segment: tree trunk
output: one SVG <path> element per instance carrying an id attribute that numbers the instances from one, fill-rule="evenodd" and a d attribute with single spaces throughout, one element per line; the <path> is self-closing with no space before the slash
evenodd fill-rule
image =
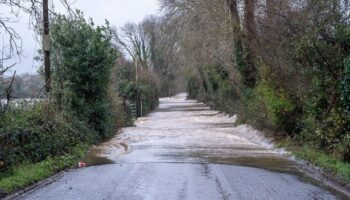
<path id="1" fill-rule="evenodd" d="M 266 0 L 266 15 L 269 19 L 273 18 L 274 13 L 275 5 L 276 2 L 273 0 Z"/>
<path id="2" fill-rule="evenodd" d="M 240 36 L 240 20 L 237 5 L 237 1 L 235 0 L 226 0 L 226 2 L 229 8 L 232 22 L 233 30 L 233 47 L 232 45 L 233 51 L 233 60 L 236 64 L 238 63 L 237 60 L 236 56 L 238 44 L 239 44 Z"/>
<path id="3" fill-rule="evenodd" d="M 256 0 L 245 0 L 244 2 L 245 6 L 244 15 L 244 25 L 248 42 L 251 43 L 256 39 L 256 32 L 255 13 L 255 8 Z"/>
<path id="4" fill-rule="evenodd" d="M 245 57 L 244 61 L 245 65 L 244 72 L 243 71 L 245 85 L 249 86 L 250 87 L 254 87 L 256 83 L 256 76 L 257 74 L 255 65 L 254 60 L 255 56 L 254 52 L 255 52 L 258 45 L 257 43 L 257 39 L 255 17 L 255 10 L 256 0 L 245 0 L 244 3 L 244 21 L 245 39 L 246 49 L 244 53 Z"/>

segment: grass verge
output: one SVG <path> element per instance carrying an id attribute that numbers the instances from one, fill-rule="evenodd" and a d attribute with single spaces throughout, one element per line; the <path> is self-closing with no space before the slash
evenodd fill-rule
<path id="1" fill-rule="evenodd" d="M 58 172 L 73 166 L 77 164 L 78 160 L 84 156 L 89 147 L 88 145 L 79 145 L 73 149 L 70 153 L 63 156 L 53 157 L 55 158 L 49 158 L 41 162 L 35 164 L 28 162 L 20 164 L 14 167 L 7 172 L 0 175 L 0 188 L 7 193 L 11 193 L 19 189 L 21 189 L 49 177 L 49 176 L 53 175 Z"/>
<path id="2" fill-rule="evenodd" d="M 309 145 L 303 145 L 301 146 L 289 139 L 277 142 L 279 147 L 285 147 L 289 151 L 295 156 L 312 164 L 325 170 L 334 176 L 343 179 L 346 183 L 350 184 L 350 163 L 344 162 L 340 159 L 333 155 L 328 154 L 316 148 Z"/>

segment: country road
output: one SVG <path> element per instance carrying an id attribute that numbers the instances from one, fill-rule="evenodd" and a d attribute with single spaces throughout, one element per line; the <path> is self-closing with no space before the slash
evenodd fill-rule
<path id="1" fill-rule="evenodd" d="M 161 99 L 159 108 L 147 116 L 138 120 L 135 127 L 124 128 L 118 136 L 110 141 L 98 147 L 86 158 L 89 164 L 96 165 L 67 172 L 64 176 L 45 186 L 25 195 L 21 199 L 37 199 L 41 200 L 52 199 L 72 200 L 85 199 L 114 199 L 129 200 L 148 199 L 153 200 L 192 199 L 196 200 L 213 199 L 235 199 L 240 200 L 259 199 L 263 200 L 300 199 L 305 200 L 310 199 L 345 199 L 345 197 L 300 172 L 294 162 L 282 156 L 280 151 L 274 149 L 269 140 L 263 137 L 260 133 L 245 125 L 234 126 L 235 117 L 230 117 L 217 111 L 211 110 L 203 104 L 190 100 L 186 100 L 186 94 L 180 94 L 172 98 L 165 98 Z"/>

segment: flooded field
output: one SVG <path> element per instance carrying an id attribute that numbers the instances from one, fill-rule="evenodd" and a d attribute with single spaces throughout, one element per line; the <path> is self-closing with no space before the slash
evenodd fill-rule
<path id="1" fill-rule="evenodd" d="M 45 99 L 36 98 L 30 99 L 32 98 L 20 98 L 18 99 L 11 99 L 9 105 L 11 107 L 25 106 L 30 105 L 34 105 L 36 103 L 45 101 Z M 0 99 L 0 104 L 5 105 L 6 105 L 8 101 L 5 99 Z"/>

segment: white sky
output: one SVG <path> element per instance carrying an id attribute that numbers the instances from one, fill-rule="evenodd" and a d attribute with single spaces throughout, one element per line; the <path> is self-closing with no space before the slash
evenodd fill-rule
<path id="1" fill-rule="evenodd" d="M 109 21 L 111 26 L 121 26 L 128 22 L 133 22 L 137 23 L 142 21 L 144 17 L 159 13 L 159 7 L 158 0 L 70 0 L 70 2 L 76 2 L 71 6 L 75 9 L 81 10 L 86 18 L 92 18 L 97 25 L 104 24 L 106 18 Z M 22 38 L 23 57 L 20 59 L 17 58 L 12 60 L 7 64 L 17 63 L 12 69 L 12 71 L 16 70 L 17 74 L 28 73 L 36 73 L 37 70 L 40 63 L 36 63 L 32 60 L 41 45 L 36 42 L 33 31 L 28 28 L 29 19 L 27 15 L 21 12 L 19 22 L 10 25 L 12 26 Z M 10 16 L 8 8 L 0 7 L 0 15 L 3 17 Z M 61 10 L 60 7 L 59 0 L 48 0 L 52 3 L 55 3 L 56 10 Z"/>

